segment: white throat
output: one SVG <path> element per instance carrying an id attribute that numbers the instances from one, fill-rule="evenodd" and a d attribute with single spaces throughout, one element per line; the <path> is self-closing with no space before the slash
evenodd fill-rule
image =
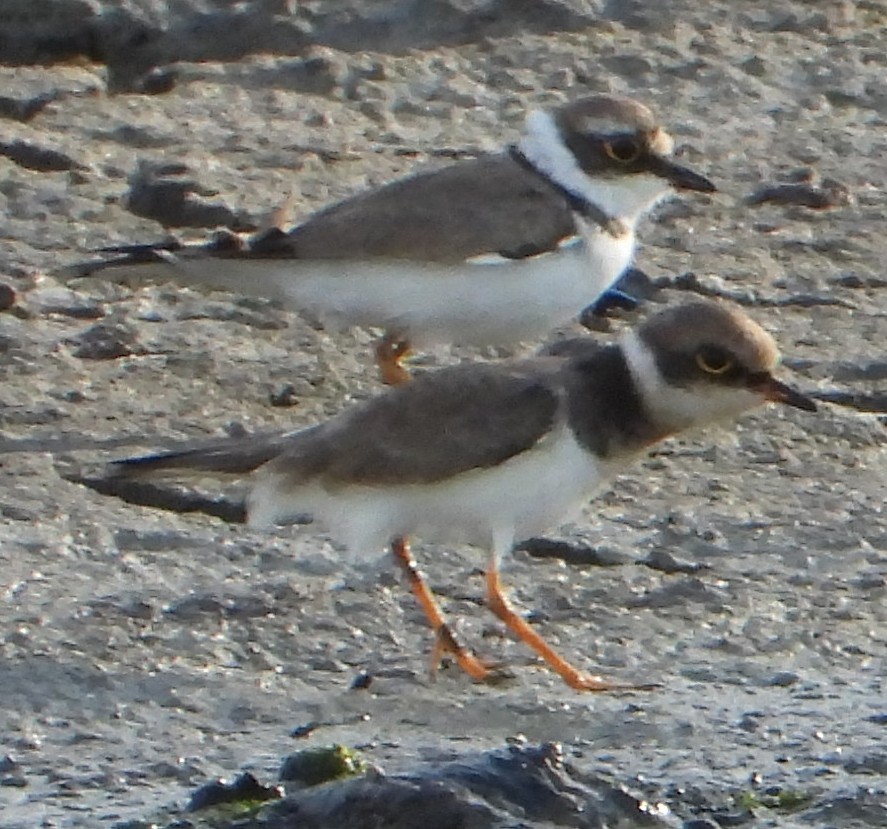
<path id="1" fill-rule="evenodd" d="M 653 174 L 640 174 L 607 178 L 590 176 L 582 170 L 571 151 L 567 148 L 552 116 L 544 111 L 535 111 L 528 114 L 524 134 L 518 144 L 520 151 L 538 170 L 569 191 L 587 200 L 601 209 L 610 217 L 624 221 L 633 229 L 639 218 L 672 190 L 668 182 Z"/>
<path id="2" fill-rule="evenodd" d="M 620 340 L 621 348 L 646 410 L 653 422 L 665 432 L 672 433 L 703 426 L 722 420 L 735 417 L 765 402 L 760 396 L 745 388 L 718 385 L 678 386 L 668 383 L 658 368 L 654 353 L 643 341 L 635 330 L 626 330 Z"/>

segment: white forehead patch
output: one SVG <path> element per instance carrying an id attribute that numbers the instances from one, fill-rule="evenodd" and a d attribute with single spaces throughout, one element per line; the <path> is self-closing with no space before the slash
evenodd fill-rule
<path id="1" fill-rule="evenodd" d="M 674 149 L 674 141 L 671 135 L 661 128 L 657 128 L 650 138 L 650 145 L 655 152 L 661 155 L 668 156 L 672 154 Z"/>

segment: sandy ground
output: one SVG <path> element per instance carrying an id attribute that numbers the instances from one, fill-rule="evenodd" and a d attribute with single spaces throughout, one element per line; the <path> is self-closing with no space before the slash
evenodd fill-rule
<path id="1" fill-rule="evenodd" d="M 181 63 L 175 88 L 163 95 L 106 95 L 100 64 L 0 67 L 2 94 L 20 102 L 51 92 L 55 99 L 31 118 L 0 117 L 0 280 L 17 291 L 17 304 L 0 315 L 0 597 L 0 827 L 107 826 L 180 808 L 195 785 L 247 769 L 273 782 L 282 756 L 302 746 L 342 742 L 390 771 L 503 745 L 508 737 L 563 741 L 567 755 L 669 806 L 680 821 L 713 815 L 748 826 L 883 826 L 887 643 L 887 431 L 887 281 L 883 241 L 887 171 L 887 19 L 880 3 L 742 3 L 667 3 L 671 16 L 598 22 L 576 31 L 503 35 L 401 55 L 317 50 L 311 70 L 297 57 L 247 56 L 232 63 Z M 599 548 L 620 563 L 602 569 L 514 556 L 505 575 L 517 603 L 536 612 L 540 630 L 576 662 L 615 679 L 662 682 L 663 689 L 650 694 L 583 696 L 566 688 L 502 631 L 481 605 L 483 557 L 471 549 L 417 548 L 422 565 L 466 641 L 512 667 L 516 678 L 502 687 L 475 687 L 454 669 L 428 681 L 429 634 L 412 599 L 383 559 L 371 565 L 345 561 L 326 537 L 298 527 L 269 537 L 201 515 L 182 515 L 126 504 L 62 479 L 66 463 L 98 461 L 187 438 L 310 423 L 380 389 L 370 366 L 371 331 L 331 332 L 265 303 L 153 285 L 133 290 L 92 280 L 66 287 L 50 274 L 101 246 L 163 237 L 161 225 L 125 209 L 128 181 L 142 161 L 186 164 L 202 198 L 257 226 L 286 203 L 294 221 L 327 202 L 411 170 L 500 145 L 516 136 L 524 110 L 597 90 L 631 94 L 655 107 L 676 137 L 679 156 L 720 184 L 720 194 L 669 202 L 643 227 L 638 265 L 654 278 L 694 272 L 682 285 L 742 302 L 780 341 L 791 381 L 826 400 L 818 414 L 765 409 L 728 428 L 668 443 L 589 505 L 581 520 L 550 535 Z M 747 202 L 761 186 L 808 177 L 808 171 L 842 184 L 833 208 Z M 658 550 L 703 568 L 666 574 L 641 563 Z M 768 790 L 798 795 L 795 811 L 771 809 L 747 796 Z M 423 364 L 491 356 L 441 349 Z M 349 689 L 362 670 L 375 677 L 368 692 Z M 40 164 L 18 144 L 61 154 Z M 291 406 L 273 406 L 270 397 L 289 383 Z M 313 721 L 318 727 L 299 741 L 290 732 Z M 656 302 L 681 301 L 683 291 L 670 288 Z"/>

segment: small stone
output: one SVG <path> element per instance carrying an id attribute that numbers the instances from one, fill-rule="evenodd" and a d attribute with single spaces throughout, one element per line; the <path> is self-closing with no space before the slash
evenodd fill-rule
<path id="1" fill-rule="evenodd" d="M 101 305 L 89 298 L 85 297 L 70 289 L 59 287 L 50 287 L 35 290 L 27 294 L 27 303 L 35 312 L 46 315 L 51 314 L 79 319 L 98 319 L 105 315 Z"/>
<path id="2" fill-rule="evenodd" d="M 742 730 L 748 732 L 756 732 L 760 727 L 760 723 L 759 718 L 751 714 L 743 714 L 739 721 L 737 723 L 737 727 Z"/>
<path id="3" fill-rule="evenodd" d="M 765 75 L 767 71 L 766 63 L 759 56 L 753 56 L 742 63 L 741 68 L 748 74 L 754 77 L 761 77 Z"/>
<path id="4" fill-rule="evenodd" d="M 887 775 L 887 754 L 879 752 L 873 752 L 873 753 L 859 757 L 848 758 L 844 763 L 844 768 L 847 772 L 857 774 L 869 774 L 881 776 Z"/>
<path id="5" fill-rule="evenodd" d="M 797 683 L 800 678 L 796 673 L 788 671 L 780 671 L 770 677 L 766 684 L 776 687 L 788 687 Z"/>
<path id="6" fill-rule="evenodd" d="M 73 353 L 76 358 L 92 360 L 109 360 L 144 353 L 144 348 L 137 343 L 135 332 L 123 324 L 103 323 L 98 323 L 67 342 L 75 346 Z"/>
<path id="7" fill-rule="evenodd" d="M 862 277 L 854 273 L 845 273 L 837 276 L 830 280 L 831 283 L 839 287 L 843 287 L 853 289 L 860 289 L 866 287 L 866 282 Z"/>
<path id="8" fill-rule="evenodd" d="M 366 671 L 361 671 L 352 682 L 350 686 L 351 690 L 367 690 L 372 685 L 374 677 Z"/>
<path id="9" fill-rule="evenodd" d="M 250 772 L 239 775 L 232 783 L 226 783 L 220 780 L 214 781 L 198 788 L 191 797 L 187 807 L 187 811 L 196 811 L 221 804 L 232 803 L 264 801 L 281 798 L 282 792 L 278 786 L 263 786 Z"/>
<path id="10" fill-rule="evenodd" d="M 52 93 L 25 99 L 18 99 L 0 95 L 0 116 L 24 122 L 28 122 L 38 115 L 49 104 L 57 99 L 59 93 Z"/>
<path id="11" fill-rule="evenodd" d="M 601 64 L 609 71 L 615 74 L 630 78 L 637 78 L 651 72 L 653 67 L 649 60 L 639 55 L 614 55 L 614 56 L 602 59 Z"/>
<path id="12" fill-rule="evenodd" d="M 173 67 L 154 67 L 133 82 L 131 91 L 137 93 L 151 95 L 165 94 L 172 91 L 175 87 L 178 75 Z"/>
<path id="13" fill-rule="evenodd" d="M 294 727 L 290 733 L 290 736 L 297 739 L 301 739 L 307 737 L 320 727 L 321 723 L 314 721 L 310 721 L 310 722 Z"/>
<path id="14" fill-rule="evenodd" d="M 0 154 L 5 156 L 15 163 L 22 167 L 39 172 L 53 172 L 75 170 L 85 170 L 89 169 L 66 154 L 28 142 L 21 140 L 17 140 L 9 143 L 0 142 Z"/>
<path id="15" fill-rule="evenodd" d="M 630 560 L 628 556 L 611 549 L 601 550 L 582 543 L 573 543 L 564 541 L 541 538 L 531 538 L 519 545 L 516 549 L 523 551 L 535 558 L 558 558 L 568 564 L 576 566 L 621 566 Z"/>
<path id="16" fill-rule="evenodd" d="M 179 227 L 211 228 L 224 227 L 236 232 L 249 232 L 256 229 L 256 224 L 241 212 L 233 211 L 223 204 L 206 201 L 204 197 L 214 192 L 201 187 L 196 181 L 186 177 L 189 170 L 187 166 L 179 163 L 158 163 L 142 160 L 129 178 L 130 189 L 123 198 L 123 205 L 134 215 L 156 221 L 168 228 Z"/>
<path id="17" fill-rule="evenodd" d="M 16 294 L 14 289 L 6 283 L 0 283 L 0 311 L 6 310 L 12 307 L 16 301 Z"/>
<path id="18" fill-rule="evenodd" d="M 702 564 L 679 559 L 663 548 L 654 548 L 641 563 L 652 569 L 671 574 L 678 573 L 694 573 L 705 569 L 709 569 L 707 565 Z"/>
<path id="19" fill-rule="evenodd" d="M 366 765 L 358 753 L 341 745 L 334 745 L 328 747 L 309 749 L 292 754 L 285 758 L 279 774 L 279 780 L 287 782 L 295 782 L 307 787 L 318 785 L 329 781 L 361 774 L 366 770 Z"/>
<path id="20" fill-rule="evenodd" d="M 818 210 L 832 208 L 848 204 L 851 200 L 850 190 L 844 185 L 834 180 L 825 180 L 820 186 L 804 183 L 791 183 L 766 186 L 757 190 L 747 199 L 747 203 L 754 206 L 769 202 L 782 205 L 796 205 Z"/>
<path id="21" fill-rule="evenodd" d="M 273 391 L 269 394 L 269 401 L 272 407 L 290 407 L 297 406 L 299 401 L 294 384 L 288 383 Z"/>

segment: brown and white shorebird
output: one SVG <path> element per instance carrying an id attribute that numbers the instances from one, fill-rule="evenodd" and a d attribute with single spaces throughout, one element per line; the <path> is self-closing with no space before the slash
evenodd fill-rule
<path id="1" fill-rule="evenodd" d="M 194 449 L 114 462 L 116 475 L 198 472 L 253 475 L 247 502 L 249 524 L 265 528 L 310 513 L 355 553 L 375 553 L 389 544 L 437 635 L 433 664 L 445 649 L 476 681 L 490 677 L 490 668 L 456 640 L 412 558 L 407 538 L 474 544 L 489 550 L 486 573 L 488 606 L 513 632 L 532 647 L 573 689 L 597 691 L 642 687 L 609 682 L 580 671 L 555 652 L 531 626 L 508 605 L 499 577 L 500 560 L 518 542 L 559 524 L 634 459 L 671 434 L 734 417 L 769 400 L 814 412 L 814 402 L 774 377 L 779 355 L 773 338 L 743 313 L 724 305 L 701 301 L 662 310 L 609 346 L 575 348 L 572 355 L 490 364 L 464 364 L 432 372 L 352 407 L 326 422 L 281 436 L 222 442 Z"/>
<path id="2" fill-rule="evenodd" d="M 530 112 L 521 139 L 505 151 L 407 177 L 357 195 L 319 211 L 288 232 L 275 228 L 246 241 L 227 233 L 202 246 L 137 245 L 107 249 L 105 258 L 64 268 L 66 277 L 101 274 L 114 279 L 165 279 L 270 298 L 334 323 L 378 327 L 386 332 L 376 351 L 383 378 L 392 385 L 407 379 L 400 361 L 411 349 L 438 343 L 497 345 L 535 339 L 575 317 L 613 285 L 632 260 L 637 222 L 656 202 L 675 190 L 715 191 L 711 181 L 670 159 L 674 142 L 646 106 L 625 97 L 587 96 L 553 111 Z"/>

